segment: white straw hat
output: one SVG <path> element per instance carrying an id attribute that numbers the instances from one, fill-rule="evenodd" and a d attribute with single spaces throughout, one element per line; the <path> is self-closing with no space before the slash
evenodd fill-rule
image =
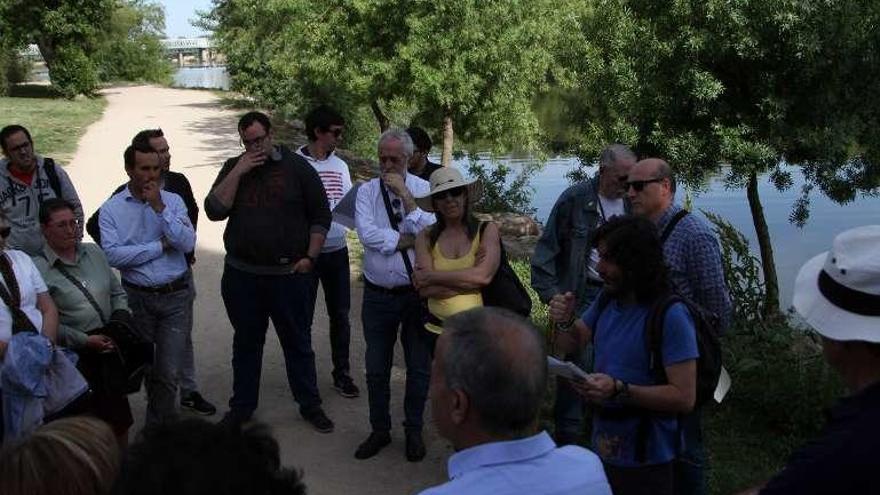
<path id="1" fill-rule="evenodd" d="M 424 211 L 431 212 L 435 211 L 432 202 L 431 196 L 440 192 L 461 187 L 467 187 L 468 199 L 468 204 L 473 205 L 479 200 L 482 193 L 482 184 L 476 179 L 465 180 L 460 171 L 453 167 L 448 166 L 439 168 L 432 173 L 430 177 L 430 193 L 415 197 L 416 202 L 420 209 Z"/>
<path id="2" fill-rule="evenodd" d="M 860 341 L 880 343 L 880 225 L 870 225 L 852 229 L 839 234 L 834 240 L 832 249 L 813 258 L 803 265 L 796 279 L 793 302 L 794 307 L 810 326 L 823 336 L 836 341 Z"/>

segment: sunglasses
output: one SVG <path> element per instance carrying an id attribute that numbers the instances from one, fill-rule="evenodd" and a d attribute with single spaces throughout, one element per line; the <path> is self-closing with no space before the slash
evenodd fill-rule
<path id="1" fill-rule="evenodd" d="M 627 190 L 630 188 L 634 189 L 637 192 L 642 192 L 647 185 L 653 183 L 657 183 L 662 181 L 666 178 L 655 178 L 653 179 L 644 180 L 636 181 L 630 181 L 626 182 Z"/>
<path id="2" fill-rule="evenodd" d="M 331 133 L 337 138 L 341 136 L 343 132 L 344 129 L 340 127 L 341 128 L 331 129 L 326 129 L 322 132 Z"/>
<path id="3" fill-rule="evenodd" d="M 3 227 L 5 228 L 0 228 L 0 236 L 4 239 L 8 238 L 11 233 L 11 227 Z"/>
<path id="4" fill-rule="evenodd" d="M 432 198 L 436 200 L 442 200 L 448 197 L 456 198 L 461 196 L 465 191 L 465 187 L 461 186 L 432 194 Z"/>

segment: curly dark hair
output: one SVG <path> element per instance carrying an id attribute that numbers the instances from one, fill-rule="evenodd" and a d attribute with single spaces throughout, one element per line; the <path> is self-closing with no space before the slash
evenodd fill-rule
<path id="1" fill-rule="evenodd" d="M 603 245 L 603 255 L 618 266 L 622 275 L 622 292 L 633 292 L 640 303 L 649 303 L 669 292 L 668 270 L 664 259 L 662 245 L 656 226 L 645 218 L 627 215 L 614 217 L 598 228 L 592 240 L 593 247 L 598 248 Z"/>
<path id="2" fill-rule="evenodd" d="M 256 495 L 306 495 L 299 471 L 281 467 L 279 446 L 266 425 L 260 423 L 234 424 L 215 424 L 196 418 L 158 425 L 145 429 L 140 439 L 127 450 L 114 491 L 115 495 L 151 495 L 160 493 L 182 495 L 236 495 L 246 493 Z"/>

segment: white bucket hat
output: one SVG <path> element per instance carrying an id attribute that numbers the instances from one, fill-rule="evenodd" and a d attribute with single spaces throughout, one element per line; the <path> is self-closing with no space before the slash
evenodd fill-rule
<path id="1" fill-rule="evenodd" d="M 460 187 L 467 187 L 468 199 L 468 204 L 473 205 L 479 200 L 482 193 L 482 184 L 476 179 L 465 180 L 460 171 L 452 166 L 442 167 L 432 173 L 430 177 L 430 193 L 415 197 L 416 203 L 422 211 L 435 212 L 432 201 L 432 195 L 448 190 Z"/>
<path id="2" fill-rule="evenodd" d="M 794 307 L 810 326 L 823 336 L 836 341 L 859 341 L 880 343 L 880 225 L 869 225 L 848 230 L 838 235 L 834 240 L 832 249 L 813 258 L 803 265 L 796 279 L 793 302 Z"/>

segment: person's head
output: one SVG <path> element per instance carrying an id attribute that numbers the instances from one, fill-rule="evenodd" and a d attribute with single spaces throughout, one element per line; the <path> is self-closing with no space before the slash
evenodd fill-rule
<path id="1" fill-rule="evenodd" d="M 669 289 L 668 276 L 660 239 L 655 225 L 646 218 L 626 215 L 614 217 L 598 228 L 593 238 L 593 245 L 597 250 L 600 258 L 596 268 L 604 282 L 604 290 L 610 296 L 616 298 L 625 298 L 634 297 L 637 302 L 650 303 Z"/>
<path id="2" fill-rule="evenodd" d="M 667 209 L 672 205 L 675 192 L 675 180 L 670 166 L 663 160 L 656 158 L 648 158 L 637 163 L 630 170 L 626 185 L 629 198 L 631 202 L 633 213 L 637 215 L 646 217 L 654 221 L 658 220 Z"/>
<path id="3" fill-rule="evenodd" d="M 476 235 L 479 225 L 472 213 L 474 204 L 479 201 L 482 191 L 482 184 L 475 179 L 465 180 L 460 171 L 453 167 L 443 167 L 430 174 L 430 189 L 429 193 L 415 198 L 418 206 L 424 211 L 435 213 L 437 222 L 431 229 L 429 236 L 431 246 L 435 244 L 441 232 L 451 223 L 464 223 L 467 228 L 468 237 L 472 239 Z"/>
<path id="4" fill-rule="evenodd" d="M 162 130 L 158 128 L 156 129 L 148 129 L 138 132 L 132 140 L 132 144 L 137 146 L 143 149 L 148 147 L 153 149 L 159 155 L 161 168 L 165 171 L 170 170 L 170 158 L 171 160 L 170 148 Z"/>
<path id="5" fill-rule="evenodd" d="M 630 170 L 636 163 L 637 157 L 628 146 L 621 144 L 612 144 L 604 149 L 601 153 L 599 159 L 599 193 L 604 197 L 610 199 L 616 199 L 621 197 L 626 193 L 625 186 Z"/>
<path id="6" fill-rule="evenodd" d="M 173 487 L 173 493 L 180 495 L 252 494 L 271 495 L 305 495 L 305 489 L 298 472 L 281 466 L 279 445 L 265 425 L 257 423 L 242 425 L 213 424 L 202 419 L 194 418 L 159 425 L 145 429 L 141 437 L 130 446 L 124 459 L 115 491 L 119 495 L 151 495 L 170 492 L 168 487 Z"/>
<path id="7" fill-rule="evenodd" d="M 253 111 L 247 113 L 241 117 L 238 123 L 238 130 L 241 142 L 247 152 L 257 152 L 261 151 L 267 155 L 271 155 L 273 144 L 272 142 L 273 134 L 270 120 L 268 116 L 261 112 Z"/>
<path id="8" fill-rule="evenodd" d="M 6 446 L 0 454 L 0 493 L 7 495 L 102 495 L 110 493 L 119 467 L 119 452 L 116 438 L 108 425 L 97 419 L 86 417 L 72 417 L 51 422 L 39 428 L 30 436 L 19 443 Z"/>
<path id="9" fill-rule="evenodd" d="M 73 206 L 65 200 L 58 198 L 51 198 L 44 201 L 40 207 L 39 218 L 43 234 L 49 247 L 56 252 L 66 251 L 76 246 L 78 239 L 78 222 L 74 213 Z"/>
<path id="10" fill-rule="evenodd" d="M 530 321 L 505 309 L 489 307 L 481 307 L 459 313 L 445 320 L 443 332 L 437 342 L 432 368 L 430 392 L 432 413 L 440 434 L 451 441 L 457 450 L 485 442 L 522 438 L 533 434 L 546 387 L 547 367 L 542 337 Z"/>
<path id="11" fill-rule="evenodd" d="M 422 166 L 427 162 L 427 157 L 432 147 L 432 142 L 430 137 L 426 131 L 420 127 L 412 126 L 405 130 L 410 137 L 414 144 L 414 151 L 409 162 L 409 169 L 414 171 L 421 170 Z"/>
<path id="12" fill-rule="evenodd" d="M 128 146 L 124 153 L 124 160 L 126 172 L 129 177 L 129 186 L 134 194 L 139 194 L 147 183 L 151 182 L 155 182 L 159 180 L 163 171 L 161 165 L 161 161 L 159 156 L 149 144 L 136 143 Z"/>
<path id="13" fill-rule="evenodd" d="M 408 167 L 409 160 L 413 153 L 414 149 L 413 142 L 407 133 L 399 129 L 388 129 L 380 137 L 378 141 L 378 150 L 380 171 L 382 174 L 391 173 L 396 173 L 405 177 Z"/>
<path id="14" fill-rule="evenodd" d="M 15 168 L 26 171 L 32 170 L 36 165 L 36 155 L 34 149 L 33 141 L 29 132 L 26 128 L 20 125 L 14 124 L 0 129 L 0 145 L 4 154 Z"/>
<path id="15" fill-rule="evenodd" d="M 851 229 L 840 234 L 835 238 L 831 250 L 816 256 L 803 265 L 798 274 L 795 284 L 793 303 L 795 309 L 812 328 L 822 336 L 824 354 L 830 365 L 839 371 L 852 389 L 862 388 L 858 377 L 865 374 L 876 376 L 880 371 L 880 225 L 871 225 Z"/>
<path id="16" fill-rule="evenodd" d="M 306 134 L 309 141 L 319 145 L 328 152 L 333 151 L 341 141 L 342 135 L 344 131 L 345 121 L 343 117 L 331 107 L 324 105 L 320 105 L 309 112 L 305 117 L 304 121 Z"/>

